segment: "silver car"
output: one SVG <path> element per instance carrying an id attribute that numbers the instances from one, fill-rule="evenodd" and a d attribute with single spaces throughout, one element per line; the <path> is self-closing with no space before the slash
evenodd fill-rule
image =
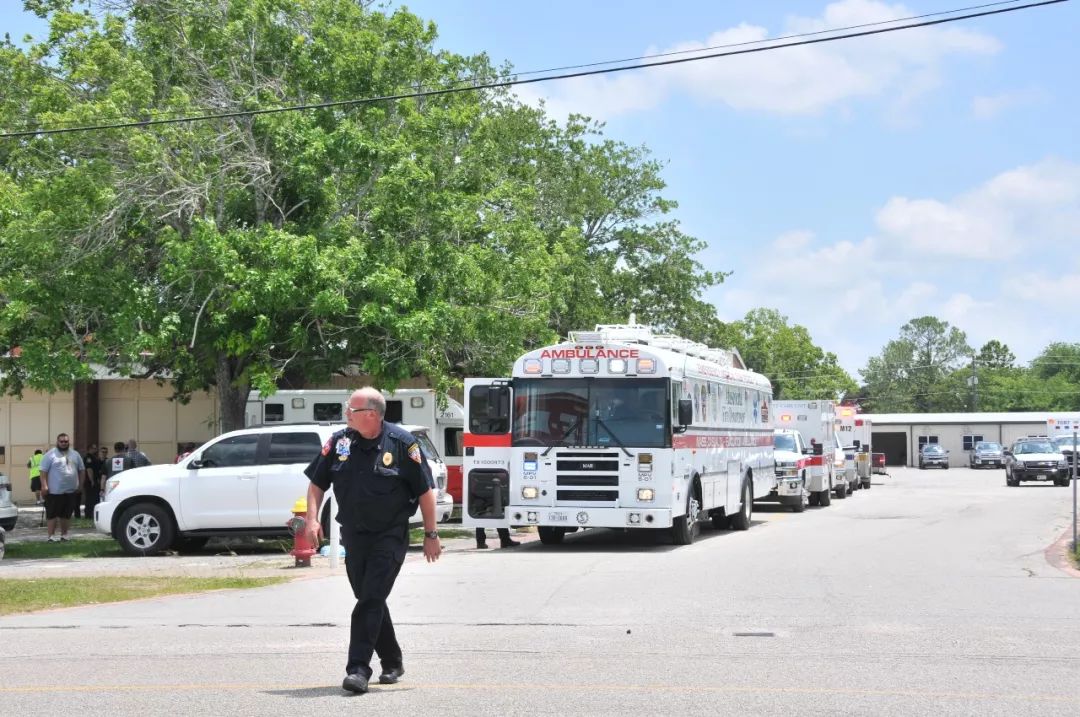
<path id="1" fill-rule="evenodd" d="M 993 467 L 1000 468 L 1004 466 L 1004 459 L 1003 448 L 999 443 L 987 441 L 980 441 L 975 444 L 970 455 L 969 462 L 970 468 L 974 468 Z"/>
<path id="2" fill-rule="evenodd" d="M 12 487 L 9 480 L 6 475 L 0 472 L 0 527 L 7 531 L 13 530 L 17 522 L 18 516 L 18 509 L 12 500 Z"/>

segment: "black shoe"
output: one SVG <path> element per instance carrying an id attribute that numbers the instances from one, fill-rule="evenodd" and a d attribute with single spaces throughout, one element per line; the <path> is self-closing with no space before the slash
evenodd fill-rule
<path id="1" fill-rule="evenodd" d="M 384 669 L 379 678 L 379 684 L 396 684 L 404 674 L 404 670 L 403 667 L 395 667 L 388 669 Z"/>
<path id="2" fill-rule="evenodd" d="M 476 549 L 487 549 L 488 545 L 484 542 L 478 542 L 476 546 Z"/>
<path id="3" fill-rule="evenodd" d="M 368 679 L 359 673 L 346 675 L 341 686 L 344 690 L 360 694 L 368 692 Z"/>
<path id="4" fill-rule="evenodd" d="M 520 541 L 508 540 L 506 541 L 502 541 L 500 547 L 505 548 L 517 547 L 521 545 Z"/>

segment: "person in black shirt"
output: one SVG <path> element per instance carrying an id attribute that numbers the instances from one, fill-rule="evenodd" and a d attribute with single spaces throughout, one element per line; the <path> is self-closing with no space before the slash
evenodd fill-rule
<path id="1" fill-rule="evenodd" d="M 358 693 L 367 692 L 372 672 L 370 664 L 373 653 L 379 654 L 382 670 L 378 682 L 393 685 L 404 675 L 403 659 L 386 602 L 403 562 L 408 545 L 408 521 L 419 503 L 425 531 L 423 550 L 427 562 L 436 562 L 442 551 L 436 527 L 436 501 L 432 476 L 413 434 L 383 420 L 387 404 L 379 391 L 368 386 L 352 393 L 346 409 L 348 428 L 335 432 L 305 471 L 310 481 L 307 496 L 307 527 L 312 545 L 318 545 L 323 531 L 318 519 L 324 493 L 333 486 L 338 511 L 335 519 L 341 524 L 347 576 L 357 601 L 351 616 L 350 643 L 343 689 Z"/>

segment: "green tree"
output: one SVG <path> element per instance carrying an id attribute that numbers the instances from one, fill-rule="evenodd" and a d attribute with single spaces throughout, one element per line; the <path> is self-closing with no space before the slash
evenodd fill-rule
<path id="1" fill-rule="evenodd" d="M 857 390 L 856 382 L 838 365 L 836 354 L 824 351 L 814 344 L 807 329 L 800 325 L 789 326 L 787 317 L 772 309 L 753 309 L 743 319 L 726 325 L 720 335 L 724 346 L 738 348 L 744 360 L 753 369 L 767 376 L 773 384 L 774 399 L 823 399 L 836 400 Z"/>
<path id="2" fill-rule="evenodd" d="M 301 383 L 353 368 L 389 387 L 406 376 L 425 375 L 444 391 L 461 375 L 505 371 L 522 348 L 601 321 L 625 321 L 631 310 L 664 328 L 710 332 L 718 323 L 699 293 L 722 279 L 693 259 L 702 246 L 667 216 L 675 204 L 661 197 L 660 165 L 645 150 L 602 138 L 599 125 L 578 118 L 563 127 L 495 90 L 255 116 L 243 111 L 408 92 L 417 87 L 443 88 L 496 76 L 485 56 L 466 57 L 434 50 L 435 28 L 403 9 L 384 14 L 352 0 L 117 0 L 88 4 L 65 0 L 26 3 L 50 23 L 49 37 L 30 47 L 0 46 L 0 78 L 10 90 L 0 97 L 0 119 L 5 127 L 103 124 L 118 120 L 232 113 L 216 120 L 32 137 L 0 142 L 0 349 L 21 349 L 0 359 L 3 390 L 62 388 L 89 377 L 91 364 L 104 364 L 118 373 L 169 379 L 181 400 L 198 388 L 217 387 L 223 427 L 239 426 L 250 386 L 269 393 L 284 376 Z"/>
<path id="3" fill-rule="evenodd" d="M 910 320 L 901 329 L 899 338 L 886 344 L 880 355 L 870 359 L 861 373 L 870 399 L 868 408 L 876 412 L 900 412 L 905 411 L 928 412 L 956 409 L 963 400 L 963 391 L 951 377 L 972 353 L 963 332 L 936 317 L 925 316 Z"/>

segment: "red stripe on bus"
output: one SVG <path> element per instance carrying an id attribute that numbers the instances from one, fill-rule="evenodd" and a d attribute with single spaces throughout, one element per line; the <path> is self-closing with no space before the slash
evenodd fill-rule
<path id="1" fill-rule="evenodd" d="M 511 447 L 511 437 L 510 433 L 489 435 L 483 434 L 473 434 L 466 432 L 463 436 L 463 443 L 464 447 Z"/>
<path id="2" fill-rule="evenodd" d="M 678 434 L 673 437 L 673 448 L 690 448 L 695 449 L 714 448 L 771 446 L 773 442 L 773 435 L 754 436 L 750 435 L 694 435 Z"/>
<path id="3" fill-rule="evenodd" d="M 817 466 L 824 465 L 824 455 L 815 455 L 808 458 L 806 465 L 809 466 Z"/>

